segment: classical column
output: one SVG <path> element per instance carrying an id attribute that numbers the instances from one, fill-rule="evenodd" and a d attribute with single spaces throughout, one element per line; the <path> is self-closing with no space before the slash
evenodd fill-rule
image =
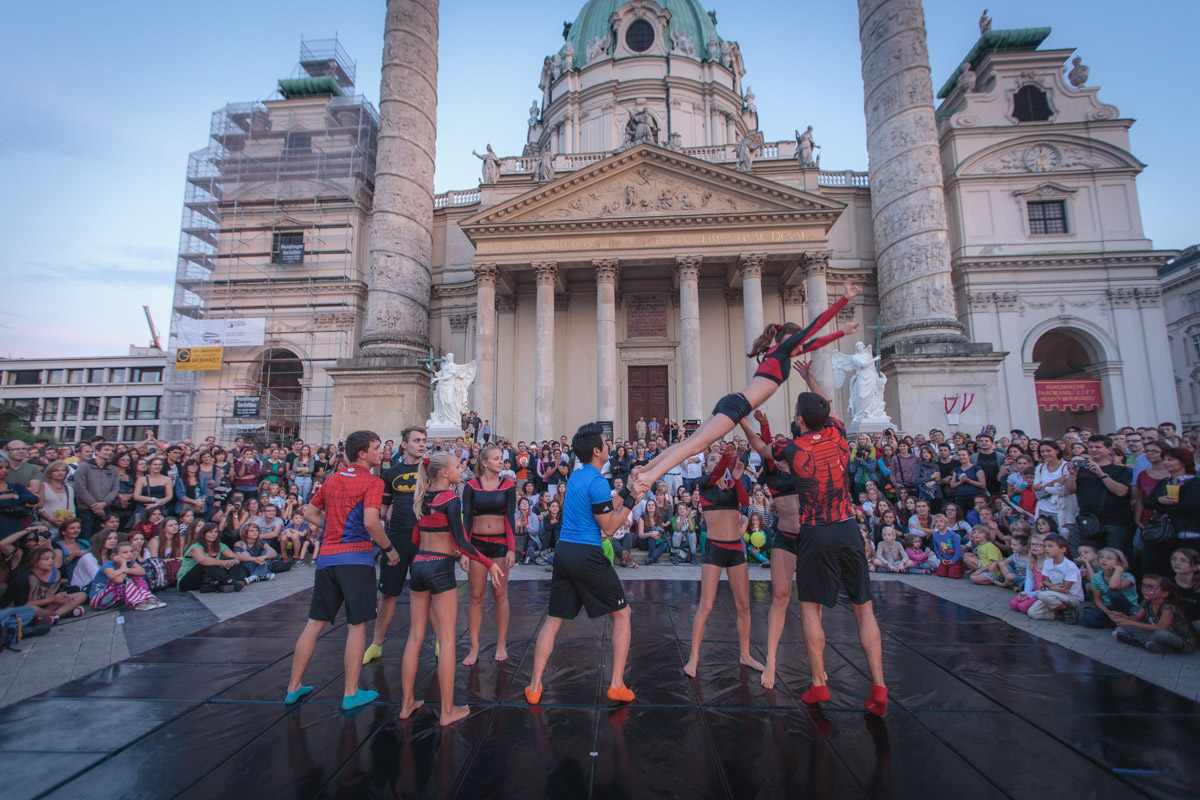
<path id="1" fill-rule="evenodd" d="M 597 286 L 597 420 L 615 422 L 617 403 L 617 381 L 616 316 L 615 295 L 619 269 L 617 259 L 596 259 L 591 262 L 595 270 Z"/>
<path id="2" fill-rule="evenodd" d="M 495 330 L 496 307 L 495 302 L 495 286 L 499 271 L 495 264 L 482 263 L 473 265 L 477 284 L 476 328 L 476 352 L 477 372 L 474 387 L 474 400 L 472 408 L 485 418 L 495 420 L 494 406 L 496 337 Z"/>
<path id="3" fill-rule="evenodd" d="M 369 243 L 371 264 L 365 330 L 360 346 L 361 356 L 415 358 L 427 355 L 431 279 L 434 176 L 434 147 L 436 131 L 438 33 L 439 29 L 438 0 L 389 0 L 387 5 L 380 99 L 380 112 L 373 206 Z"/>
<path id="4" fill-rule="evenodd" d="M 759 254 L 739 255 L 738 268 L 741 278 L 744 329 L 746 348 L 745 352 L 749 352 L 753 343 L 762 333 L 765 327 L 763 308 L 762 285 L 762 269 L 766 261 L 766 253 Z M 751 359 L 746 359 L 747 380 L 752 379 L 758 363 Z"/>
<path id="5" fill-rule="evenodd" d="M 682 395 L 683 419 L 688 420 L 702 420 L 704 415 L 701 394 L 701 365 L 698 281 L 702 260 L 702 256 L 676 256 L 676 263 L 680 295 Z"/>
<path id="6" fill-rule="evenodd" d="M 809 316 L 809 320 L 814 320 L 828 309 L 829 299 L 827 284 L 827 272 L 831 254 L 826 251 L 819 253 L 802 253 L 802 267 L 804 274 Z M 812 359 L 814 376 L 827 391 L 831 391 L 832 370 L 828 348 L 815 353 Z M 830 326 L 826 325 L 822 329 L 812 331 L 813 336 L 819 335 L 824 331 L 830 330 Z M 830 324 L 837 325 L 836 320 Z"/>
<path id="7" fill-rule="evenodd" d="M 536 325 L 534 413 L 534 438 L 540 441 L 554 438 L 557 434 L 553 426 L 554 396 L 554 375 L 555 287 L 558 275 L 557 262 L 550 261 L 533 263 L 536 279 Z"/>
<path id="8" fill-rule="evenodd" d="M 891 329 L 883 334 L 883 345 L 966 342 L 963 325 L 958 322 L 953 291 L 943 184 L 922 4 L 921 0 L 858 0 L 862 69 L 879 301 L 884 324 Z"/>

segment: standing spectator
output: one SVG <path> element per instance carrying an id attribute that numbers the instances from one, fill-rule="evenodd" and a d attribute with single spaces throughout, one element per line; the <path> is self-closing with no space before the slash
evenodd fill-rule
<path id="1" fill-rule="evenodd" d="M 1004 468 L 1005 462 L 1003 457 L 995 451 L 995 445 L 993 437 L 987 433 L 982 433 L 977 436 L 976 441 L 977 450 L 972 459 L 974 465 L 983 471 L 985 478 L 985 487 L 987 492 L 992 495 L 1001 494 L 1003 485 L 1003 479 L 1007 476 Z"/>
<path id="2" fill-rule="evenodd" d="M 489 443 L 492 433 L 492 427 L 489 420 L 484 420 L 482 426 L 478 428 L 479 436 L 481 437 L 484 444 Z"/>
<path id="3" fill-rule="evenodd" d="M 119 518 L 119 526 L 123 531 L 128 528 L 135 511 L 135 504 L 133 499 L 135 480 L 135 474 L 136 452 L 124 452 L 116 455 L 112 461 L 117 471 L 118 481 L 118 492 L 115 500 L 110 506 L 111 512 Z"/>
<path id="4" fill-rule="evenodd" d="M 241 451 L 242 459 L 232 465 L 231 476 L 232 488 L 237 491 L 242 491 L 248 498 L 251 493 L 258 494 L 258 485 L 262 476 L 262 466 L 259 462 L 255 450 L 249 446 Z"/>
<path id="5" fill-rule="evenodd" d="M 23 486 L 36 496 L 40 496 L 41 485 L 43 474 L 41 469 L 29 461 L 31 451 L 28 444 L 19 439 L 14 439 L 7 442 L 4 451 L 9 463 L 8 483 Z"/>
<path id="6" fill-rule="evenodd" d="M 957 450 L 958 464 L 955 468 L 950 484 L 956 491 L 957 504 L 965 511 L 969 510 L 974 504 L 974 497 L 986 493 L 986 476 L 983 470 L 972 462 L 970 452 L 966 447 L 962 447 Z"/>
<path id="7" fill-rule="evenodd" d="M 48 464 L 43 473 L 44 477 L 42 487 L 41 506 L 38 512 L 40 519 L 48 525 L 56 536 L 66 520 L 75 518 L 75 489 L 67 480 L 69 469 L 63 461 L 53 461 Z"/>
<path id="8" fill-rule="evenodd" d="M 1170 574 L 1170 553 L 1179 547 L 1194 547 L 1200 544 L 1200 483 L 1194 476 L 1195 466 L 1193 453 L 1182 448 L 1169 448 L 1163 452 L 1163 464 L 1170 476 L 1158 484 L 1143 504 L 1152 514 L 1163 514 L 1168 517 L 1173 528 L 1173 535 L 1158 541 L 1146 541 L 1143 559 L 1145 573 Z"/>
<path id="9" fill-rule="evenodd" d="M 1153 515 L 1152 510 L 1145 507 L 1145 500 L 1152 494 L 1158 485 L 1170 477 L 1170 473 L 1166 468 L 1163 462 L 1163 453 L 1165 448 L 1160 442 L 1152 442 L 1144 447 L 1143 452 L 1149 464 L 1148 468 L 1144 469 L 1140 472 L 1135 471 L 1133 490 L 1133 504 L 1136 524 L 1143 529 Z"/>
<path id="10" fill-rule="evenodd" d="M 164 473 L 165 460 L 161 458 L 155 457 L 148 461 L 148 473 L 135 484 L 133 499 L 138 503 L 138 517 L 143 520 L 152 508 L 163 509 L 174 502 L 174 490 L 173 483 Z"/>
<path id="11" fill-rule="evenodd" d="M 1092 435 L 1087 443 L 1087 457 L 1074 459 L 1068 466 L 1068 476 L 1064 484 L 1067 492 L 1075 494 L 1079 504 L 1080 515 L 1092 513 L 1098 522 L 1098 532 L 1090 535 L 1084 531 L 1084 525 L 1080 523 L 1080 543 L 1092 544 L 1095 548 L 1110 547 L 1126 552 L 1132 552 L 1134 521 L 1130 492 L 1133 480 L 1132 471 L 1121 465 L 1114 463 L 1111 439 L 1102 435 Z"/>
<path id="12" fill-rule="evenodd" d="M 699 453 L 684 460 L 682 467 L 682 485 L 689 493 L 694 492 L 695 488 L 701 477 L 703 470 L 703 456 Z"/>
<path id="13" fill-rule="evenodd" d="M 646 437 L 647 437 L 648 427 L 646 422 L 644 416 L 640 416 L 635 425 L 636 434 L 639 441 L 645 441 Z"/>
<path id="14" fill-rule="evenodd" d="M 175 513 L 179 514 L 186 510 L 191 510 L 198 516 L 202 518 L 206 511 L 208 503 L 208 491 L 207 482 L 200 472 L 200 465 L 197 460 L 189 458 L 180 466 L 179 474 L 174 483 L 174 493 L 176 498 Z"/>
<path id="15" fill-rule="evenodd" d="M 38 502 L 38 497 L 23 485 L 9 480 L 10 464 L 6 456 L 0 455 L 0 540 L 22 529 L 23 520 L 34 513 Z"/>

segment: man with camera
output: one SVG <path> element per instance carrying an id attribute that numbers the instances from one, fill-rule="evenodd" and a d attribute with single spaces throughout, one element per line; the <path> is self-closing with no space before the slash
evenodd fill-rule
<path id="1" fill-rule="evenodd" d="M 1133 535 L 1135 526 L 1130 494 L 1132 471 L 1125 466 L 1114 463 L 1111 439 L 1102 435 L 1092 435 L 1087 442 L 1088 456 L 1075 458 L 1068 466 L 1068 476 L 1064 484 L 1067 493 L 1076 495 L 1080 512 L 1077 522 L 1080 539 L 1072 544 L 1089 544 L 1098 548 L 1109 547 L 1116 548 L 1127 554 L 1132 552 Z"/>

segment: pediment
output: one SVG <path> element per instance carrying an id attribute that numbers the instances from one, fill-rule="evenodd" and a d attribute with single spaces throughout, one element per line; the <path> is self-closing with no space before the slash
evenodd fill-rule
<path id="1" fill-rule="evenodd" d="M 465 220 L 461 227 L 470 234 L 511 227 L 554 227 L 563 223 L 607 227 L 675 221 L 695 223 L 696 218 L 763 215 L 808 216 L 833 222 L 844 207 L 842 203 L 658 147 L 642 145 L 603 160 L 537 188 Z"/>
<path id="2" fill-rule="evenodd" d="M 1032 148 L 1048 148 L 1056 157 L 1052 171 L 1072 172 L 1119 168 L 1141 170 L 1145 166 L 1126 151 L 1102 141 L 1046 131 L 1026 135 L 1019 138 L 996 144 L 965 159 L 954 172 L 958 175 L 989 175 L 1013 173 L 1049 174 L 1036 169 L 1036 161 L 1026 158 Z"/>

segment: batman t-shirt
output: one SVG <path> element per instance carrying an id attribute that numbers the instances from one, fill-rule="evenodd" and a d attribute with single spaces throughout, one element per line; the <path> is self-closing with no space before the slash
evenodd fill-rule
<path id="1" fill-rule="evenodd" d="M 420 464 L 406 464 L 402 462 L 386 470 L 383 474 L 385 503 L 390 501 L 392 509 L 388 530 L 388 536 L 394 546 L 412 547 L 411 536 L 417 521 L 413 503 L 418 471 Z"/>

